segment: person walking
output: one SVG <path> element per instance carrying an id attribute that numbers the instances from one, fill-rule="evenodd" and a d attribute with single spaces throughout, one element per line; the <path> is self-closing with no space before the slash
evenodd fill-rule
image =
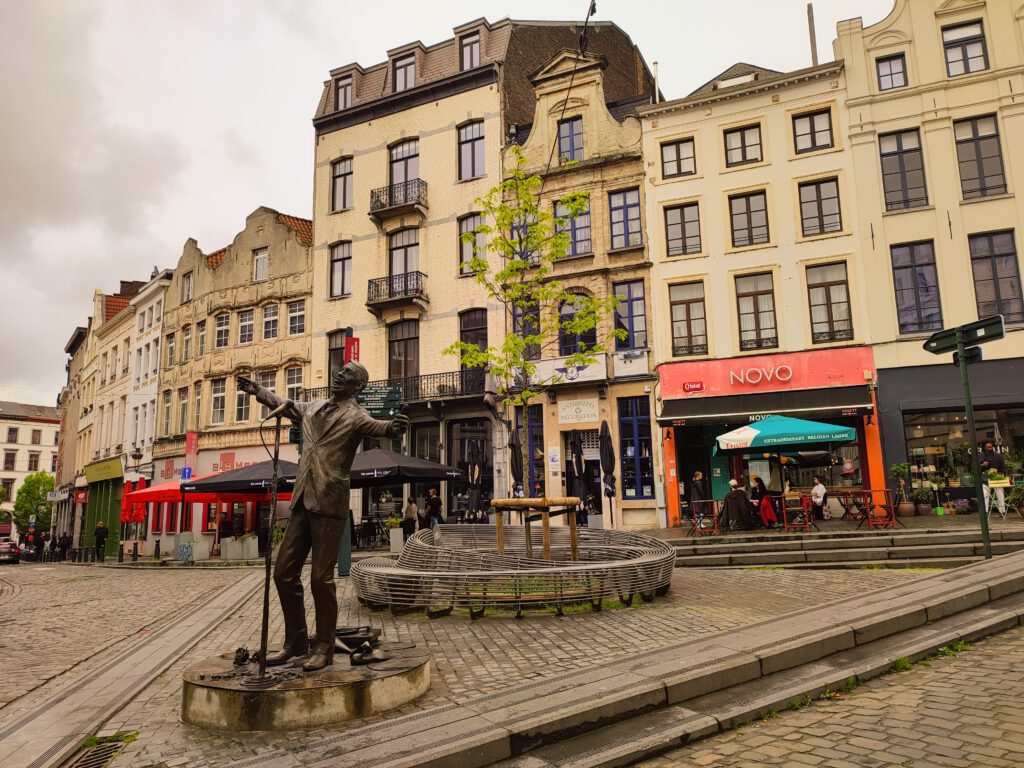
<path id="1" fill-rule="evenodd" d="M 437 525 L 444 522 L 442 516 L 442 503 L 438 495 L 436 488 L 431 488 L 428 492 L 428 497 L 425 503 L 427 513 L 429 527 L 432 529 Z"/>
<path id="2" fill-rule="evenodd" d="M 60 561 L 64 561 L 67 559 L 68 551 L 70 547 L 71 539 L 66 531 L 59 536 L 58 543 L 58 548 Z"/>
<path id="3" fill-rule="evenodd" d="M 710 521 L 706 519 L 711 512 L 703 482 L 703 473 L 699 470 L 694 473 L 690 489 L 690 500 L 691 508 L 695 516 L 695 522 L 698 528 L 710 527 Z"/>
<path id="4" fill-rule="evenodd" d="M 992 441 L 986 441 L 983 445 L 983 449 L 979 457 L 980 465 L 983 473 L 982 478 L 984 494 L 985 510 L 989 510 L 989 499 L 991 491 L 995 491 L 996 503 L 1000 516 L 1005 517 L 1006 510 L 1004 488 L 1000 486 L 990 490 L 988 472 L 995 471 L 1005 476 L 1005 462 L 1001 453 L 997 452 Z"/>
<path id="5" fill-rule="evenodd" d="M 96 560 L 102 563 L 105 558 L 105 547 L 109 532 L 105 525 L 103 520 L 99 520 L 94 531 L 94 537 Z"/>
<path id="6" fill-rule="evenodd" d="M 811 490 L 812 513 L 815 520 L 825 520 L 825 509 L 827 490 L 820 475 L 814 475 L 813 480 L 814 484 Z"/>
<path id="7" fill-rule="evenodd" d="M 410 496 L 406 507 L 405 507 L 403 519 L 401 525 L 404 534 L 404 538 L 407 539 L 415 532 L 419 513 L 418 507 L 415 502 L 415 498 Z"/>

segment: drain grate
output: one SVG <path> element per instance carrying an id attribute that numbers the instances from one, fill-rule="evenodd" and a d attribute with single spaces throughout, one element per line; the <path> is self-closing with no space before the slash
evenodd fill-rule
<path id="1" fill-rule="evenodd" d="M 124 744 L 118 740 L 113 742 L 106 742 L 87 749 L 78 755 L 74 760 L 67 768 L 104 768 L 111 759 L 123 748 Z"/>

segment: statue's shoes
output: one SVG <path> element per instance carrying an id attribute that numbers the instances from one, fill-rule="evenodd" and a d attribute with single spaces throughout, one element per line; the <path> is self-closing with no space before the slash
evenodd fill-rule
<path id="1" fill-rule="evenodd" d="M 333 664 L 333 654 L 329 652 L 327 653 L 313 653 L 309 655 L 302 667 L 304 672 L 313 672 L 321 670 Z"/>
<path id="2" fill-rule="evenodd" d="M 386 661 L 392 658 L 391 656 L 378 650 L 370 649 L 366 650 L 360 649 L 351 654 L 350 659 L 350 663 L 354 666 L 359 666 L 373 663 Z"/>

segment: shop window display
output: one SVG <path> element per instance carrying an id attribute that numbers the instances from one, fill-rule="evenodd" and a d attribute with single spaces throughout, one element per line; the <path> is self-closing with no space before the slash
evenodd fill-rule
<path id="1" fill-rule="evenodd" d="M 997 451 L 1003 455 L 1008 474 L 1024 483 L 1021 466 L 1024 455 L 1024 407 L 985 410 L 975 409 L 976 432 L 973 441 L 968 433 L 966 414 L 961 411 L 948 411 L 904 414 L 904 433 L 910 470 L 910 479 L 912 487 L 925 487 L 930 484 L 939 487 L 953 487 L 974 485 L 972 458 L 969 450 L 988 441 L 992 441 Z"/>

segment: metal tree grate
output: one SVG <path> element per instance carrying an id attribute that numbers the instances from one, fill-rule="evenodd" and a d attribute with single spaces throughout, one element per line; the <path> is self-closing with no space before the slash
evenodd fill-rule
<path id="1" fill-rule="evenodd" d="M 113 742 L 106 742 L 87 749 L 78 755 L 74 760 L 67 768 L 104 768 L 107 764 L 125 745 L 119 741 Z"/>

